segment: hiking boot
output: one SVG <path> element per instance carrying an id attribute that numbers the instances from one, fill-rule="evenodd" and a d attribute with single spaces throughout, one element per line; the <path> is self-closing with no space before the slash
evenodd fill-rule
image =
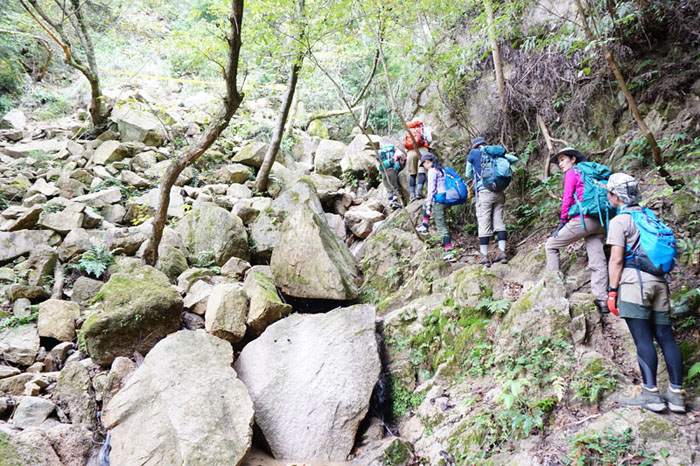
<path id="1" fill-rule="evenodd" d="M 454 253 L 453 252 L 449 252 L 443 257 L 443 261 L 450 263 L 454 263 L 457 262 L 457 259 Z"/>
<path id="2" fill-rule="evenodd" d="M 508 260 L 506 255 L 505 252 L 499 250 L 499 251 L 498 255 L 494 261 L 494 263 L 499 263 L 499 262 L 503 264 L 508 264 Z"/>
<path id="3" fill-rule="evenodd" d="M 598 300 L 594 303 L 598 309 L 600 313 L 600 314 L 605 315 L 610 313 L 609 309 L 607 305 L 607 301 L 605 300 Z"/>
<path id="4" fill-rule="evenodd" d="M 640 407 L 655 412 L 661 412 L 666 409 L 666 405 L 662 397 L 658 388 L 652 390 L 642 386 L 640 395 L 634 398 L 621 398 L 620 402 L 623 406 L 636 407 Z"/>
<path id="5" fill-rule="evenodd" d="M 416 197 L 415 193 L 410 195 L 410 202 L 412 202 L 416 200 L 417 200 L 417 195 Z"/>
<path id="6" fill-rule="evenodd" d="M 478 260 L 478 263 L 487 267 L 490 267 L 491 263 L 491 262 L 487 255 L 479 255 L 477 256 Z"/>
<path id="7" fill-rule="evenodd" d="M 429 236 L 429 228 L 424 224 L 422 224 L 416 227 L 416 231 L 420 234 L 425 237 Z"/>
<path id="8" fill-rule="evenodd" d="M 670 410 L 675 413 L 686 413 L 685 398 L 685 394 L 684 390 L 674 391 L 669 386 L 664 394 L 664 398 L 668 404 Z"/>

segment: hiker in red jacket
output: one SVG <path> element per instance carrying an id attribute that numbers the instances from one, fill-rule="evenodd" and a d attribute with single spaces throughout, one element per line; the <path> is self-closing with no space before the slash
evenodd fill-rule
<path id="1" fill-rule="evenodd" d="M 581 171 L 575 168 L 578 163 L 587 161 L 586 157 L 579 151 L 570 147 L 566 147 L 553 156 L 561 170 L 565 172 L 564 187 L 559 225 L 545 245 L 547 269 L 553 271 L 560 271 L 560 249 L 565 247 L 581 239 L 585 240 L 588 257 L 588 266 L 591 272 L 591 290 L 596 300 L 596 305 L 602 314 L 610 313 L 607 306 L 607 292 L 608 276 L 606 258 L 603 248 L 605 237 L 605 230 L 597 217 L 584 215 L 582 220 L 580 214 L 569 217 L 570 209 L 576 203 L 576 199 L 583 200 L 584 192 L 584 181 Z"/>

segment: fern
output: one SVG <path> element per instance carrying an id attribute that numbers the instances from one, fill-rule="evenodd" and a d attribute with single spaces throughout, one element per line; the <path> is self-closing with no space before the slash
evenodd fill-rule
<path id="1" fill-rule="evenodd" d="M 77 264 L 71 267 L 75 269 L 84 272 L 88 275 L 92 275 L 97 278 L 101 277 L 107 269 L 114 261 L 114 255 L 104 246 L 93 246 L 83 254 Z"/>

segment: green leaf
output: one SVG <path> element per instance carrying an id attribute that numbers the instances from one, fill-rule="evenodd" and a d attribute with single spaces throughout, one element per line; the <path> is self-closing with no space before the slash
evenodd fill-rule
<path id="1" fill-rule="evenodd" d="M 689 379 L 700 373 L 700 362 L 697 362 L 689 369 L 687 377 Z"/>

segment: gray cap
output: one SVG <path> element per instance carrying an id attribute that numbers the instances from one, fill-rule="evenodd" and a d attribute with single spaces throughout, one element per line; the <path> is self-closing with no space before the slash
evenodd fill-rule
<path id="1" fill-rule="evenodd" d="M 477 148 L 478 146 L 486 143 L 486 141 L 484 137 L 478 136 L 480 137 L 473 138 L 471 142 L 472 148 Z"/>
<path id="2" fill-rule="evenodd" d="M 428 152 L 421 156 L 420 163 L 421 167 L 422 166 L 424 162 L 429 160 L 432 161 L 436 158 L 435 157 L 432 153 Z"/>
<path id="3" fill-rule="evenodd" d="M 637 180 L 628 174 L 620 173 L 614 173 L 608 180 L 606 188 L 609 192 L 618 196 L 625 205 L 637 205 L 641 200 L 641 195 Z"/>

